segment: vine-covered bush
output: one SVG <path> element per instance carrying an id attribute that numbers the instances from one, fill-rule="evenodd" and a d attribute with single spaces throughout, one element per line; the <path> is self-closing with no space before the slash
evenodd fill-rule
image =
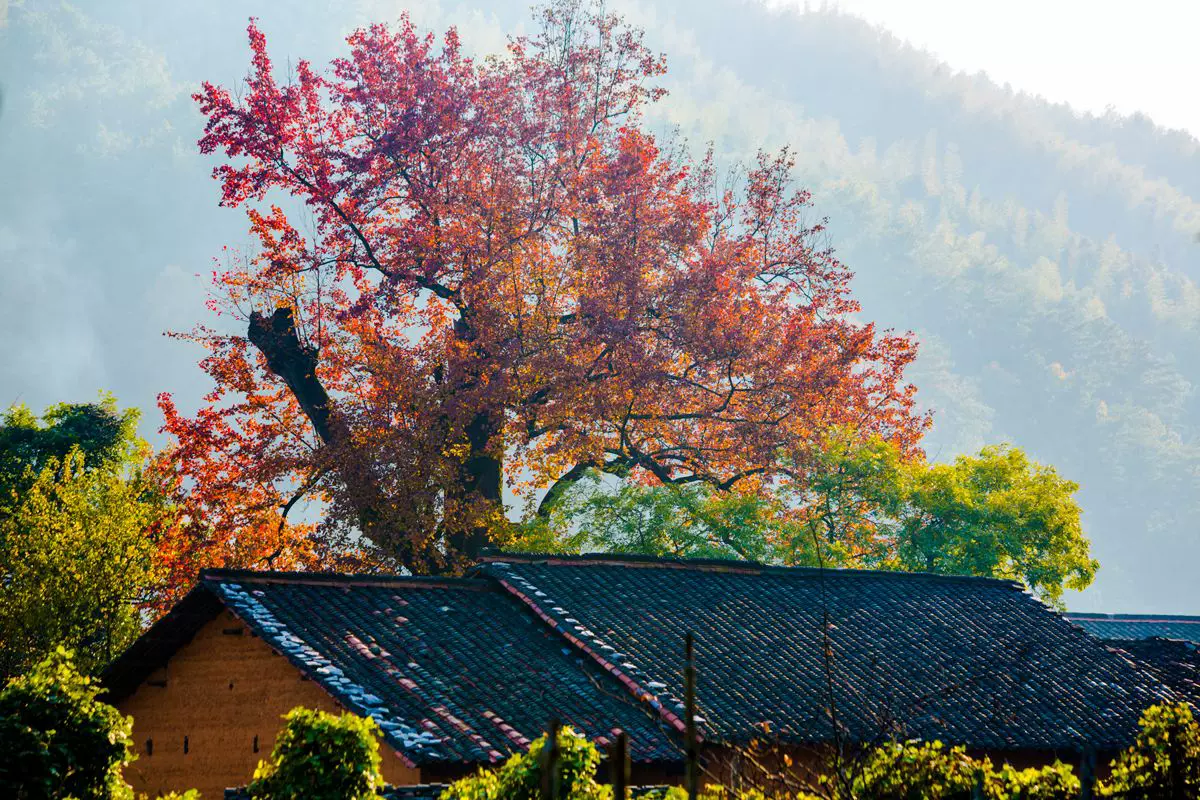
<path id="1" fill-rule="evenodd" d="M 60 647 L 26 674 L 12 679 L 0 693 L 0 797 L 16 800 L 132 800 L 132 789 L 122 779 L 121 769 L 133 759 L 130 736 L 133 720 L 95 698 L 100 690 L 74 667 L 72 653 Z"/>
<path id="2" fill-rule="evenodd" d="M 1109 779 L 1102 788 L 1102 796 L 1118 798 L 1147 798 L 1200 797 L 1200 727 L 1187 704 L 1153 706 L 1144 713 L 1140 721 L 1141 729 L 1133 745 L 1115 759 Z"/>
<path id="3" fill-rule="evenodd" d="M 260 761 L 248 790 L 254 800 L 372 800 L 384 782 L 380 770 L 381 759 L 376 735 L 379 729 L 374 721 L 350 714 L 336 715 L 297 706 L 285 716 L 286 724 L 278 736 L 269 761 Z"/>
<path id="4" fill-rule="evenodd" d="M 548 737 L 544 735 L 532 743 L 528 752 L 514 755 L 498 769 L 493 771 L 482 770 L 476 774 L 452 784 L 442 796 L 442 800 L 536 800 L 540 798 L 542 774 L 542 754 Z M 564 727 L 559 731 L 558 740 L 557 797 L 572 800 L 612 800 L 611 786 L 596 783 L 595 775 L 601 757 L 594 746 L 570 727 Z"/>

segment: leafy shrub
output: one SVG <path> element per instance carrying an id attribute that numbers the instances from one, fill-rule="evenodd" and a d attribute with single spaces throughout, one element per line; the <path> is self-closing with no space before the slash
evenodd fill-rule
<path id="1" fill-rule="evenodd" d="M 383 781 L 380 769 L 381 760 L 376 735 L 379 729 L 374 721 L 350 714 L 336 715 L 297 706 L 285 716 L 286 724 L 276 741 L 269 761 L 260 761 L 248 790 L 253 800 L 363 800 L 374 798 Z"/>
<path id="2" fill-rule="evenodd" d="M 133 722 L 111 706 L 96 700 L 99 689 L 75 668 L 70 651 L 60 647 L 27 674 L 11 679 L 0 695 L 0 796 L 17 800 L 57 800 L 62 797 L 77 800 L 132 800 L 132 789 L 122 780 L 121 769 L 133 759 L 130 735 Z"/>
<path id="3" fill-rule="evenodd" d="M 877 748 L 868 755 L 853 786 L 853 797 L 875 800 L 940 800 L 952 798 L 969 798 L 978 781 L 982 779 L 987 784 L 991 775 L 991 762 L 977 762 L 967 756 L 962 748 L 947 749 L 939 742 L 915 744 L 890 743 Z"/>
<path id="4" fill-rule="evenodd" d="M 542 773 L 542 754 L 548 738 L 544 735 L 532 743 L 527 753 L 515 754 L 497 770 L 481 772 L 452 784 L 442 796 L 443 800 L 536 800 L 540 797 Z M 569 727 L 564 727 L 559 731 L 558 788 L 557 797 L 573 800 L 612 800 L 611 786 L 598 784 L 594 778 L 601 757 L 593 745 Z"/>
<path id="5" fill-rule="evenodd" d="M 1011 800 L 1077 800 L 1081 794 L 1081 783 L 1071 766 L 1058 761 L 1051 765 L 1040 768 L 1029 768 L 1022 770 L 1016 770 L 1006 765 L 997 774 L 995 782 L 999 784 L 1002 792 L 999 796 Z"/>
<path id="6" fill-rule="evenodd" d="M 1103 796 L 1122 798 L 1200 797 L 1200 727 L 1186 703 L 1152 706 L 1142 716 L 1140 722 L 1141 729 L 1133 745 L 1114 760 L 1110 778 L 1102 788 Z"/>

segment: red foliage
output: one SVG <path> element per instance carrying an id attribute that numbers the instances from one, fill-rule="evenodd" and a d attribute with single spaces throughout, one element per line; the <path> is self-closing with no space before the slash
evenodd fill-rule
<path id="1" fill-rule="evenodd" d="M 805 455 L 819 431 L 843 423 L 914 447 L 928 421 L 914 414 L 902 371 L 916 354 L 911 336 L 884 335 L 847 317 L 859 309 L 848 293 L 849 271 L 816 242 L 822 226 L 805 224 L 809 195 L 791 188 L 789 156 L 761 154 L 740 180 L 720 188 L 712 162 L 662 147 L 641 126 L 641 109 L 662 94 L 651 84 L 666 68 L 622 22 L 563 1 L 542 11 L 543 33 L 511 42 L 507 58 L 476 62 L 463 56 L 454 30 L 439 44 L 404 20 L 395 30 L 377 24 L 349 36 L 349 54 L 322 74 L 302 60 L 286 85 L 277 82 L 262 33 L 250 24 L 253 67 L 242 94 L 206 83 L 196 98 L 208 120 L 200 149 L 229 158 L 215 169 L 225 206 L 244 206 L 262 250 L 247 263 L 216 274 L 217 306 L 250 323 L 249 337 L 194 333 L 212 352 L 201 364 L 217 384 L 197 418 L 182 418 L 164 397 L 168 431 L 179 441 L 174 464 L 193 486 L 197 515 L 211 531 L 196 540 L 227 563 L 246 563 L 281 548 L 302 563 L 330 531 L 357 528 L 414 571 L 449 568 L 502 528 L 501 479 L 519 496 L 579 476 L 588 465 L 649 480 L 691 482 L 753 492 L 773 481 L 802 481 Z M 296 486 L 309 484 L 330 502 L 326 522 L 315 528 L 280 526 L 278 510 Z M 288 198 L 290 211 L 266 204 L 268 194 Z"/>

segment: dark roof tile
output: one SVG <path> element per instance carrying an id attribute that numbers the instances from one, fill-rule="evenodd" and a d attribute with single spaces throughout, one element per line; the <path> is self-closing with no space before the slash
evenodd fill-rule
<path id="1" fill-rule="evenodd" d="M 1107 645 L 1118 650 L 1132 658 L 1140 666 L 1191 703 L 1195 708 L 1200 709 L 1200 646 L 1194 642 L 1153 637 L 1146 639 L 1124 640 L 1104 640 Z"/>
<path id="2" fill-rule="evenodd" d="M 1143 639 L 1154 637 L 1192 641 L 1200 644 L 1200 617 L 1175 615 L 1107 614 L 1067 612 L 1066 617 L 1095 636 L 1104 639 L 1124 640 Z"/>
<path id="3" fill-rule="evenodd" d="M 563 557 L 506 554 L 489 559 L 477 572 L 495 577 L 562 635 L 582 649 L 674 725 L 682 714 L 683 638 L 689 630 L 696 637 L 700 731 L 709 740 L 739 742 L 762 736 L 764 725 L 784 740 L 812 742 L 833 739 L 831 711 L 848 737 L 862 742 L 894 734 L 998 749 L 1112 747 L 1128 742 L 1143 708 L 1174 694 L 1010 581 L 880 572 L 776 568 L 745 562 L 631 559 L 606 555 Z"/>
<path id="4" fill-rule="evenodd" d="M 415 764 L 438 762 L 498 763 L 529 745 L 554 716 L 594 740 L 610 737 L 613 727 L 628 731 L 634 760 L 677 760 L 678 749 L 661 720 L 620 692 L 596 664 L 587 663 L 490 581 L 460 579 L 341 577 L 284 573 L 277 575 L 207 571 L 200 584 L 218 597 L 260 636 L 354 712 L 377 719 L 390 745 Z"/>

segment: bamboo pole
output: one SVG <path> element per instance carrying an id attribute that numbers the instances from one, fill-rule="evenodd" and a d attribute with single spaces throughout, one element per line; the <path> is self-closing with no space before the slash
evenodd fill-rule
<path id="1" fill-rule="evenodd" d="M 1094 788 L 1096 778 L 1095 771 L 1095 753 L 1090 745 L 1085 744 L 1082 750 L 1079 775 L 1081 791 L 1081 800 L 1094 800 L 1095 795 Z"/>

